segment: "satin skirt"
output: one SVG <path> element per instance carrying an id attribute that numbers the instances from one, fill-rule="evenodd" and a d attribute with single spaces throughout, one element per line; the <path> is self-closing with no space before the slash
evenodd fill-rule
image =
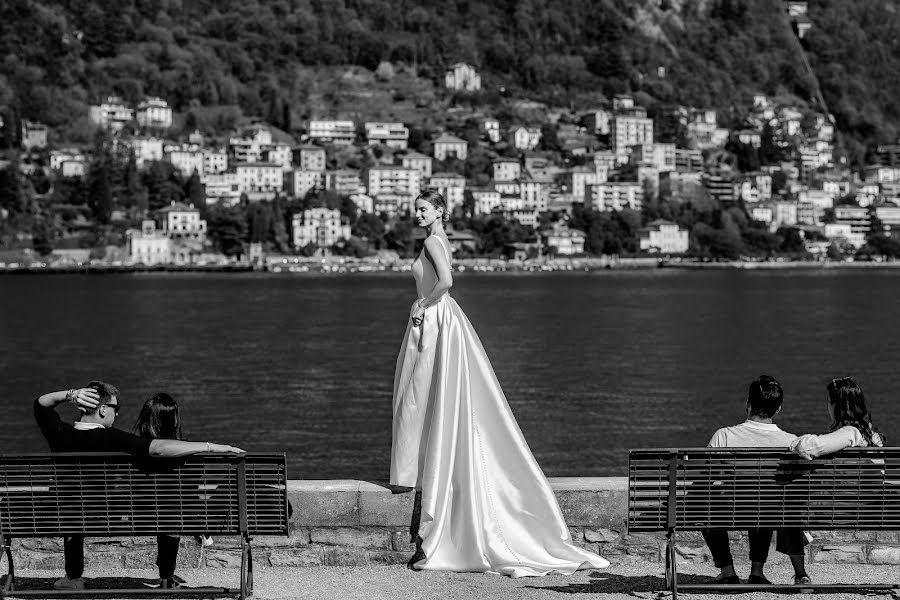
<path id="1" fill-rule="evenodd" d="M 541 576 L 552 572 L 570 574 L 581 568 L 609 566 L 604 558 L 574 546 L 552 489 L 533 456 L 512 413 L 477 334 L 456 301 L 446 294 L 436 305 L 427 309 L 422 326 L 408 325 L 396 367 L 394 385 L 391 484 L 422 489 L 422 506 L 419 533 L 425 558 L 414 566 L 421 569 L 497 573 L 513 577 Z"/>

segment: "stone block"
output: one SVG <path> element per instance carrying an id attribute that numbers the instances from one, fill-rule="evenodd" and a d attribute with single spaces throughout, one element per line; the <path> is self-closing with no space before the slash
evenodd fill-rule
<path id="1" fill-rule="evenodd" d="M 359 521 L 362 526 L 410 526 L 412 518 L 415 492 L 410 492 L 398 494 L 393 494 L 389 490 L 375 486 L 370 486 L 377 489 L 362 488 L 359 494 Z"/>
<path id="2" fill-rule="evenodd" d="M 207 549 L 209 550 L 217 548 L 236 549 L 240 549 L 242 544 L 242 540 L 241 536 L 217 535 L 213 537 L 213 545 Z"/>
<path id="3" fill-rule="evenodd" d="M 571 526 L 602 527 L 617 530 L 624 530 L 627 514 L 627 492 L 594 491 L 578 490 L 566 490 L 556 489 L 556 496 L 567 524 Z"/>
<path id="4" fill-rule="evenodd" d="M 268 554 L 268 558 L 269 564 L 273 567 L 294 567 L 317 566 L 324 564 L 324 549 L 322 546 L 309 545 L 287 549 L 279 549 L 271 550 Z"/>
<path id="5" fill-rule="evenodd" d="M 124 564 L 125 568 L 135 568 L 133 569 L 150 568 L 155 567 L 156 554 L 156 550 L 132 550 L 124 554 Z M 181 557 L 181 553 L 179 552 L 179 560 Z M 196 567 L 196 563 L 190 566 Z"/>
<path id="6" fill-rule="evenodd" d="M 65 562 L 62 551 L 51 553 L 22 550 L 20 549 L 13 552 L 14 562 L 15 566 L 20 569 L 52 570 L 59 571 L 64 570 Z"/>
<path id="7" fill-rule="evenodd" d="M 584 539 L 588 542 L 596 542 L 609 543 L 619 540 L 620 536 L 617 532 L 604 528 L 598 528 L 594 529 L 590 528 L 584 528 Z"/>
<path id="8" fill-rule="evenodd" d="M 415 543 L 410 540 L 410 534 L 408 530 L 401 530 L 391 532 L 391 546 L 394 551 L 409 552 L 411 553 L 415 551 Z"/>
<path id="9" fill-rule="evenodd" d="M 865 554 L 862 545 L 838 545 L 826 544 L 811 550 L 812 562 L 821 563 L 861 563 L 865 562 Z"/>
<path id="10" fill-rule="evenodd" d="M 211 567 L 234 568 L 240 568 L 241 562 L 241 552 L 239 551 L 220 549 L 207 549 L 206 554 L 205 565 Z"/>
<path id="11" fill-rule="evenodd" d="M 87 568 L 122 568 L 124 565 L 124 554 L 121 552 L 85 552 L 85 562 Z"/>
<path id="12" fill-rule="evenodd" d="M 572 526 L 568 527 L 570 534 L 573 543 L 584 542 L 584 528 L 580 527 L 575 527 Z"/>
<path id="13" fill-rule="evenodd" d="M 699 563 L 708 562 L 712 560 L 711 554 L 706 546 L 676 544 L 675 549 L 677 558 L 679 562 L 690 563 Z"/>
<path id="14" fill-rule="evenodd" d="M 406 564 L 412 556 L 412 553 L 393 551 L 368 551 L 368 562 L 371 564 L 376 564 L 395 565 Z"/>
<path id="15" fill-rule="evenodd" d="M 362 548 L 335 546 L 324 546 L 324 564 L 327 566 L 363 566 L 368 564 L 368 551 Z"/>
<path id="16" fill-rule="evenodd" d="M 886 531 L 875 531 L 875 541 L 883 543 L 900 542 L 900 531 L 894 530 L 888 530 Z"/>
<path id="17" fill-rule="evenodd" d="M 25 538 L 23 539 L 13 539 L 12 544 L 13 549 L 18 548 L 33 551 L 58 552 L 63 552 L 63 538 Z"/>
<path id="18" fill-rule="evenodd" d="M 310 542 L 333 546 L 342 546 L 368 548 L 390 550 L 392 546 L 392 532 L 386 529 L 370 527 L 362 528 L 335 527 L 331 528 L 319 527 L 312 527 L 310 531 Z"/>
<path id="19" fill-rule="evenodd" d="M 274 548 L 304 546 L 310 544 L 310 532 L 308 528 L 294 527 L 288 536 L 260 536 L 254 537 L 251 541 L 252 547 Z"/>
<path id="20" fill-rule="evenodd" d="M 358 502 L 359 495 L 358 491 L 301 491 L 292 493 L 292 503 L 295 508 L 291 523 L 295 526 L 358 526 L 360 522 Z"/>
<path id="21" fill-rule="evenodd" d="M 868 556 L 868 563 L 875 564 L 900 565 L 900 548 L 888 546 L 874 546 L 869 549 Z"/>

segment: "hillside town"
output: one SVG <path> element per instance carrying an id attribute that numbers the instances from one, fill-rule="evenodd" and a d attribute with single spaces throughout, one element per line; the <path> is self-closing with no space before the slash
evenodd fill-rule
<path id="1" fill-rule="evenodd" d="M 328 256 L 334 253 L 367 256 L 385 248 L 370 233 L 402 230 L 409 239 L 409 214 L 416 195 L 431 187 L 444 195 L 453 216 L 450 239 L 460 256 L 492 255 L 515 259 L 613 254 L 742 258 L 791 254 L 795 257 L 844 259 L 871 248 L 872 237 L 887 238 L 900 223 L 900 143 L 876 148 L 872 164 L 852 171 L 839 151 L 833 116 L 795 101 L 759 94 L 747 99 L 746 109 L 725 116 L 705 107 L 669 106 L 652 114 L 631 95 L 620 94 L 588 111 L 576 111 L 513 98 L 501 118 L 475 105 L 451 105 L 443 128 L 424 130 L 415 124 L 325 117 L 311 119 L 290 133 L 258 120 L 225 137 L 209 138 L 189 127 L 164 98 L 148 97 L 134 106 L 113 95 L 90 107 L 88 117 L 99 143 L 77 146 L 60 145 L 41 122 L 0 123 L 0 128 L 17 126 L 22 151 L 0 168 L 47 182 L 45 196 L 58 186 L 81 184 L 94 194 L 91 171 L 104 153 L 115 157 L 138 178 L 163 169 L 177 189 L 153 203 L 125 203 L 114 197 L 103 217 L 90 197 L 84 202 L 94 210 L 67 212 L 68 233 L 40 244 L 47 261 L 84 263 L 96 257 L 97 250 L 65 240 L 100 222 L 124 230 L 118 249 L 109 248 L 102 258 L 133 265 L 203 265 L 263 260 L 266 255 Z M 276 213 L 285 213 L 285 244 L 273 245 L 270 236 L 250 233 L 224 244 L 221 229 L 233 226 L 222 219 L 210 220 L 210 210 L 277 205 Z M 447 95 L 478 94 L 483 82 L 475 66 L 460 62 L 447 68 L 442 84 Z M 628 221 L 621 239 L 590 240 L 591 214 Z M 691 229 L 678 222 L 684 207 L 711 206 L 723 223 L 717 231 L 700 222 Z M 730 231 L 762 240 L 754 252 L 732 252 L 711 234 Z M 490 219 L 515 231 L 487 248 L 472 221 Z M 787 9 L 801 38 L 810 27 L 803 2 L 788 2 Z M 782 247 L 771 246 L 774 232 L 782 232 Z M 34 233 L 20 232 L 17 239 L 25 246 Z M 870 254 L 891 254 L 878 246 Z"/>

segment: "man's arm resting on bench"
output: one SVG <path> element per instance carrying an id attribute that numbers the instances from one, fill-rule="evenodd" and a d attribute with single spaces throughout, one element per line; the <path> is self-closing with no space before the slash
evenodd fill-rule
<path id="1" fill-rule="evenodd" d="M 194 442 L 178 440 L 159 439 L 155 439 L 151 441 L 149 448 L 149 455 L 155 457 L 180 457 L 187 456 L 203 452 L 226 453 L 243 453 L 244 450 L 232 446 L 212 443 L 208 442 Z"/>

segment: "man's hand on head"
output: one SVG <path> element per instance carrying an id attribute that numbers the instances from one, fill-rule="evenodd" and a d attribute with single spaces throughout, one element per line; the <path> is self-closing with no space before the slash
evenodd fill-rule
<path id="1" fill-rule="evenodd" d="M 79 410 L 84 413 L 90 412 L 96 409 L 100 403 L 100 395 L 94 388 L 82 388 L 68 391 L 67 398 L 74 403 Z"/>

